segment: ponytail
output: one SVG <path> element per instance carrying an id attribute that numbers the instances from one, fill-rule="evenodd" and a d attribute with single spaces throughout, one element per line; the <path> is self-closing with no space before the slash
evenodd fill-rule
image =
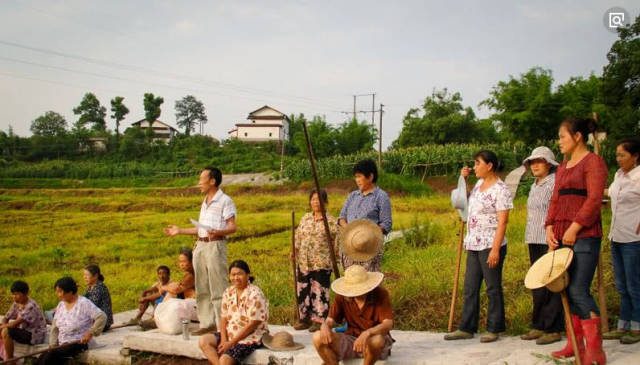
<path id="1" fill-rule="evenodd" d="M 595 133 L 597 129 L 597 125 L 594 119 L 590 118 L 581 118 L 569 117 L 564 120 L 560 125 L 563 126 L 573 135 L 577 134 L 578 132 L 581 133 L 582 139 L 585 144 L 588 140 L 589 134 Z"/>

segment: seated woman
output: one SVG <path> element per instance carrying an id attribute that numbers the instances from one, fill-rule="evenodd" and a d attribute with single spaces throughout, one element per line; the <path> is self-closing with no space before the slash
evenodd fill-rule
<path id="1" fill-rule="evenodd" d="M 46 322 L 42 310 L 34 300 L 28 296 L 29 292 L 29 287 L 27 283 L 23 281 L 15 281 L 10 288 L 13 300 L 12 306 L 4 317 L 0 326 L 0 346 L 4 344 L 4 349 L 5 353 L 4 360 L 10 360 L 14 354 L 14 341 L 23 344 L 39 344 L 45 342 Z"/>
<path id="2" fill-rule="evenodd" d="M 77 294 L 77 283 L 70 277 L 64 277 L 55 282 L 54 288 L 60 301 L 56 308 L 49 339 L 50 346 L 55 346 L 69 344 L 68 346 L 47 352 L 40 356 L 38 360 L 38 365 L 55 365 L 64 363 L 67 358 L 72 357 L 86 350 L 93 337 L 101 334 L 107 321 L 107 316 L 88 299 Z"/>
<path id="3" fill-rule="evenodd" d="M 250 276 L 250 270 L 248 264 L 241 260 L 236 260 L 229 266 L 229 274 L 232 285 L 226 289 L 223 295 L 221 307 L 221 317 L 220 332 L 213 334 L 206 334 L 199 339 L 199 346 L 211 364 L 222 364 L 226 365 L 239 364 L 254 351 L 262 346 L 261 340 L 263 335 L 268 332 L 267 324 L 269 308 L 269 304 L 261 289 L 252 284 L 254 278 Z"/>
<path id="4" fill-rule="evenodd" d="M 84 269 L 83 276 L 84 280 L 88 287 L 84 295 L 88 299 L 107 315 L 107 320 L 104 331 L 107 331 L 113 323 L 112 304 L 109 291 L 104 282 L 104 277 L 101 273 L 100 269 L 98 265 L 89 265 Z"/>
<path id="5" fill-rule="evenodd" d="M 170 283 L 170 268 L 164 265 L 160 265 L 156 270 L 158 279 L 151 287 L 143 291 L 138 301 L 139 305 L 138 312 L 135 318 L 133 318 L 127 322 L 127 325 L 135 325 L 140 323 L 144 314 L 149 306 L 149 305 L 158 306 L 162 301 L 167 292 L 161 293 L 159 289 L 162 286 Z"/>
<path id="6" fill-rule="evenodd" d="M 154 314 L 154 320 L 142 321 L 141 326 L 147 329 L 157 326 L 161 332 L 169 334 L 179 334 L 182 330 L 182 326 L 181 321 L 185 319 L 197 320 L 197 316 L 195 296 L 195 281 L 194 270 L 192 262 L 192 251 L 189 249 L 181 249 L 179 256 L 179 268 L 185 272 L 185 274 L 179 283 L 173 282 L 159 286 L 158 290 L 161 294 L 163 298 L 161 302 L 157 307 Z"/>

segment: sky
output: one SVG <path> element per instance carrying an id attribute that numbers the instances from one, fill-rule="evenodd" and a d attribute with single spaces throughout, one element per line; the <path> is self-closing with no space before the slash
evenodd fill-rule
<path id="1" fill-rule="evenodd" d="M 7 131 L 10 125 L 17 135 L 28 136 L 31 121 L 50 110 L 59 112 L 70 126 L 79 118 L 72 112 L 86 92 L 93 92 L 108 111 L 112 97 L 123 96 L 130 111 L 123 127 L 144 118 L 143 93 L 150 92 L 165 99 L 160 119 L 176 127 L 174 102 L 189 94 L 204 102 L 208 118 L 203 133 L 224 140 L 236 123 L 243 123 L 250 112 L 266 104 L 286 114 L 324 115 L 328 122 L 336 126 L 352 117 L 354 95 L 359 119 L 370 121 L 372 104 L 371 93 L 375 93 L 376 111 L 383 103 L 383 147 L 390 145 L 400 132 L 404 115 L 438 88 L 460 93 L 464 104 L 472 107 L 483 118 L 492 112 L 478 105 L 498 82 L 524 73 L 536 65 L 551 70 L 557 85 L 575 76 L 601 75 L 606 56 L 617 35 L 606 28 L 602 21 L 609 7 L 620 6 L 634 19 L 640 11 L 637 1 L 471 1 L 357 1 L 339 0 L 131 1 L 59 0 L 41 1 L 3 0 L 0 15 L 0 130 Z M 108 128 L 114 129 L 116 123 L 108 118 Z M 377 127 L 380 115 L 376 112 L 375 121 Z"/>

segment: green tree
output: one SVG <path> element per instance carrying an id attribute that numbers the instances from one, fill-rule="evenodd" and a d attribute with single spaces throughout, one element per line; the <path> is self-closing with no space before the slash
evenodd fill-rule
<path id="1" fill-rule="evenodd" d="M 555 138 L 560 117 L 560 106 L 556 99 L 552 90 L 553 79 L 551 70 L 534 67 L 518 78 L 511 76 L 508 81 L 501 81 L 491 90 L 489 98 L 481 102 L 480 106 L 486 106 L 495 112 L 489 118 L 501 127 L 508 138 L 513 141 L 522 141 L 528 144 L 532 144 L 539 140 L 546 140 Z"/>
<path id="2" fill-rule="evenodd" d="M 55 136 L 64 135 L 66 131 L 67 124 L 65 118 L 61 115 L 53 111 L 47 111 L 46 113 L 38 117 L 34 120 L 31 123 L 30 129 L 33 134 L 37 136 L 46 136 L 51 137 Z"/>
<path id="3" fill-rule="evenodd" d="M 618 28 L 619 39 L 615 41 L 607 55 L 609 63 L 603 68 L 602 85 L 602 95 L 604 104 L 609 107 L 608 124 L 608 131 L 612 137 L 617 138 L 640 134 L 640 17 L 639 15 L 631 25 Z"/>
<path id="4" fill-rule="evenodd" d="M 328 124 L 324 118 L 316 115 L 311 122 L 307 123 L 308 132 L 314 155 L 317 158 L 327 157 L 335 153 L 336 149 L 334 130 L 332 126 Z M 303 156 L 307 156 L 307 148 L 304 133 L 303 131 L 298 131 L 294 136 L 294 141 L 297 147 L 302 152 Z"/>
<path id="5" fill-rule="evenodd" d="M 129 113 L 129 109 L 123 104 L 124 97 L 120 96 L 116 96 L 110 101 L 111 107 L 111 118 L 115 120 L 116 126 L 115 133 L 116 131 L 116 146 L 120 145 L 119 144 L 119 129 L 120 123 L 125 117 Z"/>
<path id="6" fill-rule="evenodd" d="M 298 115 L 292 114 L 289 117 L 289 121 L 288 140 L 285 145 L 286 155 L 296 155 L 302 153 L 298 146 L 295 142 L 295 136 L 299 133 L 303 133 L 303 121 L 307 121 L 303 113 L 299 113 Z M 304 150 L 306 152 L 306 146 Z"/>
<path id="7" fill-rule="evenodd" d="M 131 159 L 143 157 L 147 153 L 149 152 L 150 148 L 149 144 L 147 142 L 147 137 L 144 132 L 139 126 L 129 128 L 124 132 L 119 148 L 121 155 Z"/>
<path id="8" fill-rule="evenodd" d="M 99 132 L 104 132 L 106 129 L 105 115 L 106 117 L 106 108 L 100 105 L 100 103 L 96 96 L 92 93 L 86 93 L 81 101 L 79 106 L 73 109 L 74 114 L 81 115 L 75 125 L 76 129 L 82 129 L 88 124 L 90 124 L 93 130 Z"/>
<path id="9" fill-rule="evenodd" d="M 346 155 L 362 152 L 367 152 L 372 150 L 375 137 L 375 133 L 370 125 L 366 122 L 359 123 L 356 118 L 351 120 L 340 125 L 334 132 L 336 145 L 337 149 L 341 154 Z"/>
<path id="10" fill-rule="evenodd" d="M 161 114 L 161 110 L 160 106 L 163 104 L 164 100 L 162 97 L 155 97 L 153 93 L 145 93 L 144 95 L 143 104 L 145 112 L 145 119 L 149 124 L 149 128 L 147 128 L 147 138 L 150 142 L 152 140 L 154 135 L 152 126 L 155 121 L 159 118 Z"/>
<path id="11" fill-rule="evenodd" d="M 176 117 L 176 121 L 179 126 L 185 129 L 185 135 L 189 136 L 195 129 L 196 124 L 204 125 L 208 120 L 205 111 L 205 107 L 203 103 L 190 94 L 180 100 L 175 102 Z"/>
<path id="12" fill-rule="evenodd" d="M 410 109 L 403 119 L 403 126 L 399 136 L 391 145 L 395 148 L 400 148 L 423 145 L 430 143 L 444 144 L 449 143 L 461 143 L 475 141 L 483 138 L 477 132 L 477 122 L 475 114 L 471 107 L 464 107 L 460 93 L 450 94 L 446 88 L 442 90 L 434 90 L 431 95 L 425 99 L 421 110 L 417 108 Z"/>

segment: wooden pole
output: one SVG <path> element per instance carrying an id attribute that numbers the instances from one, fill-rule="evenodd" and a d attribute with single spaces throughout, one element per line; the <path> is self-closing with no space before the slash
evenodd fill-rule
<path id="1" fill-rule="evenodd" d="M 382 169 L 381 148 L 382 142 L 382 123 L 383 109 L 384 105 L 380 103 L 380 111 L 379 126 L 378 147 L 378 167 L 381 171 Z"/>
<path id="2" fill-rule="evenodd" d="M 603 251 L 601 248 L 598 259 L 597 273 L 598 295 L 598 300 L 600 308 L 600 315 L 602 331 L 604 333 L 609 332 L 609 327 L 607 306 L 606 301 L 606 289 L 604 285 L 602 272 L 603 268 L 603 263 L 602 259 Z M 595 130 L 593 134 L 594 148 L 594 153 L 598 156 L 600 152 L 599 143 Z M 597 125 L 598 120 L 598 116 L 596 112 L 593 113 L 593 118 Z"/>
<path id="3" fill-rule="evenodd" d="M 574 360 L 576 365 L 581 365 L 580 356 L 576 339 L 572 321 L 571 318 L 569 306 L 566 292 L 564 289 L 561 293 L 561 298 L 564 311 L 566 324 L 567 326 L 566 330 L 569 337 L 573 346 L 574 356 Z"/>
<path id="4" fill-rule="evenodd" d="M 460 237 L 459 244 L 457 250 L 457 259 L 455 275 L 453 289 L 452 298 L 449 317 L 448 328 L 448 332 L 453 332 L 453 322 L 455 310 L 459 280 L 461 260 L 463 244 L 465 222 L 460 219 Z"/>
<path id="5" fill-rule="evenodd" d="M 292 260 L 292 266 L 294 282 L 295 307 L 294 316 L 296 322 L 299 322 L 300 318 L 298 306 L 298 302 L 299 300 L 297 290 L 297 268 L 296 259 L 295 236 L 295 211 L 291 211 L 291 251 L 293 259 Z"/>
<path id="6" fill-rule="evenodd" d="M 338 279 L 340 275 L 337 263 L 333 244 L 333 240 L 328 223 L 324 201 L 320 197 L 320 186 L 317 173 L 313 151 L 310 141 L 307 125 L 305 120 L 303 120 L 303 129 L 309 158 L 317 194 L 318 194 L 321 211 L 326 235 L 327 237 L 327 244 L 329 248 L 329 252 L 332 263 L 333 270 L 335 278 Z"/>
<path id="7" fill-rule="evenodd" d="M 6 361 L 1 361 L 0 364 L 17 364 L 17 361 L 23 359 L 46 353 L 55 350 L 63 349 L 70 346 L 80 343 L 79 341 L 72 341 L 74 342 L 67 343 L 57 346 L 52 347 L 48 347 L 44 349 L 18 357 L 13 357 L 12 359 L 4 360 Z"/>

